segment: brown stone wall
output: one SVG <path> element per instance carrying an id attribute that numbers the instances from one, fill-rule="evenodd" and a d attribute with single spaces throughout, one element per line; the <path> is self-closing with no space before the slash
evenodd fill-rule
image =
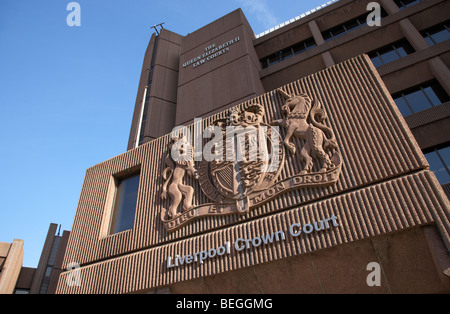
<path id="1" fill-rule="evenodd" d="M 422 149 L 426 150 L 437 146 L 448 141 L 448 134 L 450 134 L 450 102 L 447 102 L 439 106 L 428 109 L 411 115 L 406 117 L 406 121 L 411 129 L 414 136 Z"/>
<path id="2" fill-rule="evenodd" d="M 439 215 L 427 212 L 420 204 L 446 206 L 442 199 L 432 198 L 426 193 L 439 188 L 428 171 L 418 176 L 415 175 L 351 193 L 309 206 L 303 206 L 258 220 L 202 235 L 111 259 L 81 268 L 82 287 L 67 288 L 64 284 L 67 272 L 60 279 L 58 292 L 75 293 L 127 293 L 160 287 L 202 278 L 211 284 L 210 289 L 212 293 L 257 293 L 248 286 L 257 286 L 257 281 L 252 278 L 238 288 L 230 281 L 245 278 L 242 274 L 250 275 L 247 266 L 261 271 L 271 266 L 265 262 L 281 261 L 287 258 L 300 257 L 289 261 L 302 264 L 309 261 L 306 254 L 312 253 L 311 257 L 320 267 L 318 277 L 326 280 L 324 293 L 343 292 L 351 293 L 362 287 L 367 288 L 358 292 L 367 292 L 369 287 L 364 283 L 368 273 L 365 269 L 368 263 L 378 260 L 371 243 L 379 244 L 384 251 L 381 257 L 398 287 L 392 293 L 409 291 L 434 292 L 441 286 L 433 282 L 433 291 L 420 286 L 420 282 L 435 281 L 439 271 L 431 261 L 430 253 L 421 251 L 428 248 L 428 244 L 411 234 L 377 238 L 378 235 L 385 235 L 432 223 Z M 238 252 L 233 251 L 230 255 L 207 260 L 202 265 L 195 263 L 168 270 L 166 266 L 168 256 L 189 254 L 201 250 L 216 248 L 228 241 L 232 243 L 239 238 L 247 239 L 265 233 L 279 230 L 286 230 L 286 240 L 273 244 Z M 325 232 L 295 237 L 289 236 L 287 231 L 292 222 L 307 223 L 327 217 L 334 212 L 339 219 L 340 227 Z M 396 272 L 400 268 L 406 272 L 402 275 L 418 281 L 417 286 L 409 287 L 404 279 L 400 280 Z M 309 286 L 314 286 L 317 279 L 308 277 L 313 275 L 310 270 L 298 266 L 307 277 L 303 277 Z M 403 195 L 413 196 L 413 192 L 417 193 L 406 207 Z M 417 187 L 412 191 L 408 189 L 415 184 L 426 189 L 421 193 Z M 376 292 L 386 292 L 386 283 L 382 281 L 382 288 Z M 412 259 L 406 253 L 414 258 L 414 265 L 408 264 Z M 223 272 L 238 271 L 229 276 Z M 338 273 L 330 277 L 332 270 Z M 180 292 L 175 285 L 174 293 Z M 278 293 L 287 292 L 281 288 Z M 420 276 L 416 271 L 421 268 Z M 278 262 L 274 266 L 286 263 Z M 205 278 L 212 275 L 219 277 Z M 191 283 L 183 283 L 189 287 Z M 431 277 L 425 274 L 432 273 Z"/>
<path id="3" fill-rule="evenodd" d="M 132 120 L 128 144 L 127 148 L 128 150 L 132 149 L 136 147 L 137 138 L 137 133 L 139 132 L 141 115 L 144 98 L 144 92 L 148 82 L 149 73 L 151 65 L 151 61 L 153 56 L 156 38 L 153 34 L 149 43 L 146 51 L 144 57 L 138 88 L 137 94 Z"/>
<path id="4" fill-rule="evenodd" d="M 175 116 L 177 101 L 177 90 L 180 47 L 182 36 L 169 31 L 163 28 L 158 36 L 153 35 L 148 46 L 144 59 L 136 100 L 133 116 L 128 145 L 128 150 L 136 147 L 137 136 L 141 123 L 142 107 L 144 103 L 145 87 L 148 86 L 146 97 L 148 100 L 147 118 L 144 127 L 141 131 L 144 136 L 144 143 L 170 132 L 175 125 Z M 151 86 L 148 82 L 151 74 Z"/>
<path id="5" fill-rule="evenodd" d="M 61 274 L 57 293 L 124 293 L 152 289 L 232 271 L 243 271 L 247 267 L 258 265 L 315 252 L 324 249 L 335 248 L 330 253 L 346 250 L 340 246 L 345 243 L 352 250 L 351 244 L 360 241 L 430 224 L 436 226 L 445 245 L 449 248 L 449 205 L 448 200 L 433 174 L 427 170 L 428 165 L 407 125 L 367 56 L 359 56 L 285 86 L 284 90 L 291 94 L 305 93 L 322 104 L 328 118 L 324 123 L 334 131 L 343 162 L 340 177 L 336 184 L 325 187 L 311 187 L 292 189 L 253 208 L 245 215 L 216 216 L 199 218 L 171 233 L 166 230 L 162 222 L 170 202 L 161 200 L 161 189 L 164 181 L 161 175 L 166 166 L 165 159 L 168 152 L 169 135 L 162 137 L 88 169 L 79 202 L 63 265 L 73 262 L 81 263 L 82 287 L 67 287 L 65 281 L 70 272 Z M 111 176 L 140 166 L 141 176 L 134 229 L 108 236 L 102 232 L 108 195 L 108 188 Z M 229 240 L 231 244 L 239 238 L 247 239 L 281 230 L 286 233 L 286 238 L 275 243 L 210 259 L 201 264 L 195 263 L 167 269 L 167 258 L 219 247 Z M 281 106 L 285 103 L 279 93 L 273 91 L 241 104 L 240 109 L 256 102 L 265 107 L 264 123 L 281 118 Z M 289 228 L 293 223 L 306 224 L 326 219 L 336 215 L 339 226 L 297 237 L 289 236 Z M 287 180 L 298 173 L 304 166 L 299 157 L 286 150 L 281 180 Z M 195 188 L 193 206 L 209 203 L 196 180 L 186 177 L 184 182 Z M 228 110 L 203 120 L 203 129 L 211 124 L 214 119 L 227 117 L 231 111 Z M 323 259 L 330 259 L 329 255 L 321 255 Z"/>
<path id="6" fill-rule="evenodd" d="M 450 293 L 450 280 L 442 280 L 442 274 L 439 268 L 429 267 L 435 263 L 435 259 L 431 254 L 426 232 L 438 233 L 433 227 L 428 226 L 382 236 L 376 238 L 361 240 L 327 249 L 262 264 L 257 264 L 239 270 L 179 283 L 170 286 L 171 293 L 180 294 L 206 294 L 213 293 L 228 294 L 249 294 L 308 294 L 333 293 L 344 294 L 353 293 L 374 294 L 396 293 L 400 294 L 409 293 Z M 373 262 L 379 263 L 382 269 L 380 279 L 380 286 L 368 286 L 366 280 L 372 269 L 367 270 L 367 265 Z"/>
<path id="7" fill-rule="evenodd" d="M 184 37 L 181 44 L 178 90 L 178 99 L 176 115 L 176 125 L 186 124 L 196 118 L 204 117 L 225 109 L 251 98 L 264 93 L 259 77 L 260 64 L 253 45 L 254 34 L 241 10 L 239 9 Z"/>

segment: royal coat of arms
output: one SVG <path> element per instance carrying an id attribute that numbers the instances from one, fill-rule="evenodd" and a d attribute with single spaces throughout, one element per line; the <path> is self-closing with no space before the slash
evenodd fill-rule
<path id="1" fill-rule="evenodd" d="M 174 137 L 173 143 L 182 140 L 184 156 L 181 162 L 175 162 L 171 156 L 167 155 L 163 176 L 166 180 L 163 187 L 162 199 L 167 200 L 169 194 L 171 203 L 162 217 L 165 226 L 168 231 L 176 230 L 195 218 L 207 216 L 238 214 L 245 215 L 253 208 L 287 191 L 304 187 L 332 185 L 338 180 L 341 169 L 342 161 L 333 130 L 324 123 L 327 118 L 326 113 L 319 102 L 304 94 L 290 95 L 279 88 L 278 93 L 283 97 L 284 103 L 281 107 L 282 118 L 265 124 L 265 109 L 260 103 L 249 103 L 240 108 L 231 110 L 226 118 L 216 120 L 204 131 L 214 135 L 211 141 L 203 147 L 203 159 L 195 166 L 189 142 L 183 136 Z M 201 190 L 212 203 L 195 206 L 192 205 L 193 188 L 182 183 L 185 173 L 197 180 Z M 300 159 L 304 167 L 297 175 L 286 178 L 279 177 L 286 161 L 286 153 Z M 174 152 L 172 145 L 169 154 Z"/>

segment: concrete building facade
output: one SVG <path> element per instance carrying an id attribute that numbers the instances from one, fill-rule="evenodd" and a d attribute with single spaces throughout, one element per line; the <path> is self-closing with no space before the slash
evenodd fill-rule
<path id="1" fill-rule="evenodd" d="M 37 268 L 27 267 L 23 267 L 24 241 L 16 238 L 12 243 L 0 243 L 0 294 L 54 294 L 61 270 L 62 263 L 70 231 L 63 231 L 62 236 L 58 230 L 58 225 L 51 223 L 45 239 L 44 245 Z"/>
<path id="2" fill-rule="evenodd" d="M 449 225 L 449 81 L 450 45 L 446 12 L 450 9 L 448 1 L 378 1 L 381 25 L 368 26 L 369 2 L 340 0 L 257 37 L 240 9 L 233 12 L 184 37 L 165 29 L 152 37 L 144 57 L 127 152 L 88 169 L 62 267 L 77 265 L 73 270 L 61 272 L 57 293 L 444 293 L 450 292 Z M 258 148 L 256 160 L 238 159 L 238 153 L 223 143 L 238 143 L 240 134 L 245 149 Z M 367 280 L 371 266 L 380 268 L 380 284 L 371 285 Z M 217 161 L 205 158 L 208 152 L 218 157 L 231 151 L 234 158 Z M 174 152 L 183 155 L 183 161 L 175 159 Z M 211 139 L 222 140 L 211 146 Z"/>

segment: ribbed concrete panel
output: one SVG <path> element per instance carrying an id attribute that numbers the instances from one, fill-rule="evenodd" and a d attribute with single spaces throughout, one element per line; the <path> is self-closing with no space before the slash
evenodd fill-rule
<path id="1" fill-rule="evenodd" d="M 165 160 L 169 147 L 170 135 L 164 136 L 93 167 L 87 170 L 63 265 L 73 262 L 81 263 L 83 277 L 93 280 L 97 288 L 89 285 L 78 288 L 87 293 L 100 292 L 122 293 L 159 286 L 287 257 L 402 229 L 435 222 L 444 236 L 448 238 L 448 202 L 432 175 L 424 171 L 428 165 L 409 129 L 372 64 L 366 56 L 359 56 L 285 86 L 283 90 L 290 94 L 304 93 L 321 102 L 328 117 L 324 123 L 334 131 L 343 162 L 340 177 L 336 184 L 325 187 L 311 187 L 290 190 L 249 211 L 247 215 L 214 216 L 194 220 L 174 232 L 167 232 L 161 220 L 164 207 L 169 208 L 170 200 L 161 200 Z M 305 223 L 323 219 L 333 214 L 338 216 L 341 223 L 339 228 L 322 233 L 317 237 L 298 238 L 258 250 L 221 259 L 198 267 L 185 267 L 173 272 L 164 268 L 166 256 L 216 247 L 231 239 L 285 230 L 294 222 Z M 140 166 L 140 183 L 134 228 L 114 235 L 102 235 L 109 183 L 112 176 Z M 264 124 L 282 118 L 281 111 L 284 100 L 279 92 L 273 91 L 241 104 L 240 109 L 255 102 L 265 107 Z M 305 167 L 299 157 L 286 150 L 283 168 L 278 181 L 286 180 L 298 173 Z M 186 176 L 183 181 L 195 189 L 193 201 L 195 206 L 211 202 L 202 191 L 198 181 Z M 202 120 L 202 130 L 215 120 L 230 115 L 228 110 Z M 75 292 L 64 285 L 65 273 L 61 278 L 58 292 Z M 101 283 L 91 277 L 101 276 Z M 189 128 L 194 134 L 194 126 L 190 124 Z M 302 140 L 295 139 L 298 145 Z M 285 136 L 283 128 L 280 135 Z"/>
<path id="2" fill-rule="evenodd" d="M 81 268 L 82 286 L 71 288 L 63 283 L 72 272 L 65 273 L 61 276 L 58 289 L 59 293 L 123 293 L 159 287 L 183 281 L 216 274 L 315 251 L 376 236 L 435 222 L 439 225 L 446 225 L 442 231 L 446 232 L 447 242 L 449 232 L 448 228 L 449 214 L 445 209 L 449 202 L 442 195 L 428 192 L 437 189 L 436 181 L 431 172 L 423 171 L 418 173 L 391 180 L 308 205 L 296 208 L 241 224 L 198 236 L 119 257 Z M 248 239 L 265 234 L 281 231 L 287 236 L 283 240 L 238 252 L 232 248 L 231 253 L 205 260 L 202 264 L 196 262 L 171 269 L 167 269 L 167 257 L 182 256 L 199 251 L 218 247 L 229 241 L 233 244 L 239 238 Z M 333 215 L 337 215 L 339 226 L 294 237 L 289 234 L 289 228 L 294 222 L 303 225 L 319 221 Z"/>

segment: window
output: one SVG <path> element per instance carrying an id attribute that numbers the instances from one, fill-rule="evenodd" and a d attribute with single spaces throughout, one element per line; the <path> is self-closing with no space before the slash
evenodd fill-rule
<path id="1" fill-rule="evenodd" d="M 450 20 L 439 25 L 434 26 L 421 32 L 422 35 L 430 46 L 434 45 L 436 44 L 447 40 L 450 39 L 450 30 L 449 28 L 450 24 Z"/>
<path id="2" fill-rule="evenodd" d="M 44 275 L 42 279 L 41 285 L 39 289 L 39 294 L 46 294 L 48 290 L 49 285 L 52 272 L 54 264 L 55 264 L 56 258 L 61 240 L 62 238 L 59 236 L 55 236 L 52 244 Z"/>
<path id="3" fill-rule="evenodd" d="M 407 40 L 404 39 L 400 41 L 386 46 L 379 49 L 368 54 L 376 68 L 378 67 L 406 56 L 414 52 L 414 50 Z"/>
<path id="4" fill-rule="evenodd" d="M 434 172 L 440 184 L 443 185 L 450 182 L 450 146 L 446 146 L 446 147 L 438 149 L 434 149 L 431 151 L 424 154 L 430 165 L 430 170 Z"/>
<path id="5" fill-rule="evenodd" d="M 422 1 L 423 0 L 394 0 L 394 1 L 400 9 L 404 9 L 411 6 L 416 4 Z"/>
<path id="6" fill-rule="evenodd" d="M 153 72 L 153 68 L 154 66 L 153 65 L 149 75 L 149 79 L 147 87 L 144 96 L 145 94 L 144 107 L 142 113 L 141 122 L 139 128 L 139 134 L 138 145 L 142 145 L 144 143 L 145 135 L 145 127 L 147 119 L 149 103 L 150 101 L 150 94 L 152 83 Z"/>
<path id="7" fill-rule="evenodd" d="M 52 266 L 47 266 L 44 276 L 44 277 L 48 277 L 48 279 L 51 275 L 53 268 Z"/>
<path id="8" fill-rule="evenodd" d="M 140 174 L 135 174 L 133 176 L 121 179 L 115 179 L 115 185 L 116 185 L 112 216 L 110 227 L 110 234 L 113 234 L 128 230 L 133 228 L 136 208 L 138 190 L 139 186 Z"/>
<path id="9" fill-rule="evenodd" d="M 147 122 L 148 110 L 150 98 L 150 94 L 152 85 L 153 77 L 155 66 L 155 61 L 157 49 L 158 48 L 159 36 L 156 36 L 153 48 L 152 57 L 150 64 L 149 74 L 148 78 L 147 83 L 144 102 L 143 106 L 144 106 L 140 123 L 138 126 L 138 132 L 136 141 L 136 145 L 139 146 L 143 144 L 145 139 L 145 126 Z"/>
<path id="10" fill-rule="evenodd" d="M 431 81 L 431 82 L 422 84 L 401 92 L 397 93 L 392 96 L 400 111 L 405 116 L 425 110 L 432 107 L 437 106 L 447 101 L 449 101 L 449 97 L 441 86 L 437 81 Z"/>
<path id="11" fill-rule="evenodd" d="M 331 28 L 321 33 L 325 42 L 339 37 L 349 32 L 357 29 L 367 24 L 367 18 L 369 13 L 364 13 L 364 14 L 360 16 L 350 20 L 346 22 Z M 382 8 L 381 9 L 381 16 L 382 18 L 387 16 L 387 12 Z"/>
<path id="12" fill-rule="evenodd" d="M 148 110 L 149 102 L 149 95 L 148 97 L 147 95 L 144 105 L 144 108 L 142 114 L 142 120 L 140 126 L 139 140 L 138 145 L 142 145 L 145 137 L 145 126 L 147 119 Z M 149 88 L 147 92 L 149 94 Z M 150 89 L 150 86 L 149 87 Z"/>
<path id="13" fill-rule="evenodd" d="M 314 39 L 312 37 L 305 40 L 294 45 L 279 51 L 260 60 L 262 67 L 265 68 L 276 64 L 302 52 L 306 51 L 316 46 Z"/>

